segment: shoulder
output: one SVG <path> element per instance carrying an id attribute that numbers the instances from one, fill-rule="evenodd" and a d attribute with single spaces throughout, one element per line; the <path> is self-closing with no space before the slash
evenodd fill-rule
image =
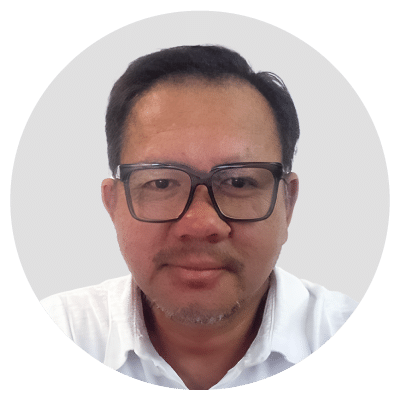
<path id="1" fill-rule="evenodd" d="M 345 315 L 350 314 L 357 307 L 358 303 L 345 294 L 335 291 L 329 290 L 323 286 L 304 279 L 300 279 L 280 268 L 276 268 L 275 273 L 278 289 L 286 300 L 289 300 L 289 296 L 294 299 L 297 304 L 302 301 L 312 309 L 317 307 L 322 311 L 333 314 L 337 313 Z"/>
<path id="2" fill-rule="evenodd" d="M 130 280 L 130 275 L 122 277 L 108 280 L 96 285 L 76 289 L 52 295 L 46 298 L 41 301 L 42 306 L 49 312 L 59 312 L 62 308 L 66 309 L 70 312 L 84 312 L 90 310 L 100 310 L 107 307 L 108 299 L 109 295 L 114 292 L 118 287 L 125 286 Z"/>
<path id="3" fill-rule="evenodd" d="M 126 289 L 131 280 L 131 275 L 108 280 L 100 284 L 72 290 L 52 295 L 42 300 L 41 304 L 59 328 L 71 339 L 82 347 L 92 346 L 97 342 L 103 342 L 106 338 L 110 322 L 110 307 L 115 297 Z"/>
<path id="4" fill-rule="evenodd" d="M 278 287 L 278 298 L 283 309 L 286 305 L 288 313 L 296 313 L 302 317 L 301 319 L 304 333 L 307 337 L 312 352 L 323 344 L 338 331 L 351 315 L 358 305 L 358 303 L 346 295 L 336 291 L 331 291 L 321 285 L 310 282 L 304 279 L 299 279 L 287 272 L 278 268 L 276 272 Z"/>

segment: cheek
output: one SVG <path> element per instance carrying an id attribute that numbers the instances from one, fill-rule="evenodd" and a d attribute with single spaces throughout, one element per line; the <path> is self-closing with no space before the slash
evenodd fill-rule
<path id="1" fill-rule="evenodd" d="M 157 232 L 150 226 L 141 226 L 144 224 L 137 221 L 132 221 L 117 229 L 117 236 L 120 249 L 129 269 L 133 273 L 146 273 L 146 270 L 150 269 L 154 255 L 157 250 Z"/>
<path id="2" fill-rule="evenodd" d="M 259 264 L 264 265 L 269 263 L 269 260 L 275 259 L 279 254 L 281 248 L 286 239 L 285 230 L 278 224 L 274 225 L 259 221 L 261 222 L 252 223 L 256 226 L 243 227 L 236 232 L 236 242 L 235 247 L 241 250 L 243 257 L 249 261 L 252 260 L 251 264 Z"/>
<path id="3" fill-rule="evenodd" d="M 266 220 L 242 225 L 238 224 L 233 234 L 236 249 L 240 249 L 241 256 L 245 263 L 249 265 L 251 271 L 256 271 L 261 274 L 263 270 L 271 270 L 274 266 L 279 256 L 282 245 L 287 241 L 287 228 L 285 208 L 279 206 L 274 211 L 272 215 Z"/>
<path id="4" fill-rule="evenodd" d="M 122 254 L 131 273 L 133 273 L 137 270 L 146 270 L 150 264 L 154 255 L 157 239 L 160 235 L 159 231 L 161 227 L 154 224 L 143 223 L 134 219 L 131 215 L 127 206 L 123 188 L 119 189 L 113 221 L 117 236 L 118 243 Z"/>
<path id="5" fill-rule="evenodd" d="M 162 241 L 164 227 L 160 224 L 150 224 L 141 222 L 134 219 L 130 216 L 124 216 L 114 223 L 116 230 L 117 238 L 121 252 L 130 271 L 137 281 L 142 280 L 144 276 L 149 276 L 152 272 L 153 258 L 159 249 L 159 245 Z"/>

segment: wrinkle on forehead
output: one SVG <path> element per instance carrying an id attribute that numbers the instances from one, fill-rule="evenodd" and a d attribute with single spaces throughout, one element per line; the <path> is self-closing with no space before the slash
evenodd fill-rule
<path id="1" fill-rule="evenodd" d="M 170 104 L 166 103 L 176 103 L 177 107 L 177 112 L 171 122 L 171 126 L 174 126 L 174 121 L 179 114 L 180 109 L 182 118 L 200 114 L 209 107 L 211 101 L 213 105 L 215 114 L 219 113 L 224 113 L 226 109 L 226 105 L 230 103 L 233 109 L 237 104 L 244 93 L 252 93 L 252 104 L 248 103 L 243 112 L 248 115 L 256 117 L 256 114 L 260 109 L 260 106 L 265 108 L 265 117 L 270 116 L 273 112 L 269 104 L 262 94 L 248 82 L 235 78 L 226 78 L 222 80 L 212 81 L 195 77 L 186 77 L 179 80 L 168 80 L 157 83 L 148 91 L 141 96 L 133 107 L 128 119 L 129 124 L 138 124 L 151 126 L 155 119 L 163 118 L 168 122 L 168 116 L 165 112 Z M 197 109 L 192 108 L 190 103 L 184 104 L 182 95 L 196 103 Z M 265 124 L 276 124 L 271 119 L 265 118 Z M 199 91 L 207 94 L 205 96 L 198 96 Z M 253 107 L 257 104 L 259 107 Z M 217 106 L 221 103 L 221 107 Z"/>
<path id="2" fill-rule="evenodd" d="M 147 142 L 147 138 L 156 134 L 162 137 L 179 129 L 180 133 L 186 135 L 198 135 L 200 131 L 206 134 L 208 130 L 214 135 L 234 129 L 237 138 L 242 129 L 244 135 L 250 131 L 262 135 L 266 132 L 275 132 L 276 136 L 275 145 L 280 147 L 279 137 L 273 112 L 269 104 L 262 94 L 249 83 L 238 79 L 227 79 L 215 82 L 191 77 L 187 77 L 178 81 L 166 81 L 158 83 L 137 100 L 128 118 L 125 132 L 130 134 L 124 141 L 124 148 L 134 144 Z"/>

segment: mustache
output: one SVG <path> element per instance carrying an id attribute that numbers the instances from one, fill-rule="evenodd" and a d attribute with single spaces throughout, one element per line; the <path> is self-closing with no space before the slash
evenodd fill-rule
<path id="1" fill-rule="evenodd" d="M 160 250 L 153 258 L 153 262 L 157 269 L 160 269 L 169 264 L 176 264 L 180 262 L 180 260 L 188 256 L 194 256 L 200 258 L 200 259 L 205 256 L 212 258 L 217 263 L 235 273 L 240 274 L 244 268 L 244 264 L 228 252 L 215 248 L 210 248 L 209 246 L 190 245 L 182 247 L 172 247 Z"/>

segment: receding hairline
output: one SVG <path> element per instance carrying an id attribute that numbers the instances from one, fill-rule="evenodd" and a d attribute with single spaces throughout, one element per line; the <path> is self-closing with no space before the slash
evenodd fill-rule
<path id="1" fill-rule="evenodd" d="M 247 61 L 238 53 L 225 47 L 216 45 L 198 45 L 194 46 L 181 46 L 165 49 L 140 57 L 129 64 L 128 68 L 115 83 L 110 93 L 106 115 L 106 123 L 107 149 L 109 166 L 114 176 L 120 160 L 125 135 L 127 122 L 134 122 L 131 111 L 135 111 L 134 107 L 137 102 L 158 84 L 164 81 L 184 81 L 189 77 L 195 77 L 208 84 L 219 85 L 224 84 L 234 76 L 237 83 L 242 80 L 253 86 L 265 99 L 272 109 L 275 122 L 277 126 L 282 153 L 282 162 L 286 171 L 291 171 L 293 158 L 300 133 L 299 121 L 293 101 L 287 88 L 281 78 L 273 72 L 265 71 L 255 72 Z"/>
<path id="2" fill-rule="evenodd" d="M 132 100 L 129 113 L 126 118 L 123 128 L 123 134 L 121 150 L 121 155 L 126 142 L 126 134 L 128 127 L 134 125 L 135 123 L 136 106 L 138 102 L 152 92 L 162 88 L 164 89 L 181 87 L 198 86 L 220 88 L 228 88 L 233 86 L 240 88 L 244 87 L 253 89 L 254 93 L 265 105 L 273 117 L 274 124 L 276 129 L 276 133 L 279 141 L 279 132 L 277 120 L 273 108 L 270 103 L 260 91 L 250 82 L 247 79 L 231 74 L 220 75 L 215 77 L 204 76 L 202 73 L 180 74 L 171 74 L 158 80 Z"/>

